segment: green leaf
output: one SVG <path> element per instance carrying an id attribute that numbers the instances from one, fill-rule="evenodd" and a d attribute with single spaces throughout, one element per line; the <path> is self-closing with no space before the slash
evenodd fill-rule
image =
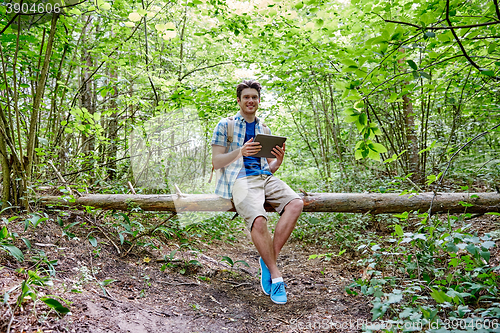
<path id="1" fill-rule="evenodd" d="M 99 9 L 105 10 L 107 10 L 111 9 L 111 5 L 109 3 L 105 3 L 101 5 L 100 4 Z"/>
<path id="2" fill-rule="evenodd" d="M 381 144 L 374 142 L 372 142 L 368 144 L 368 147 L 373 150 L 377 152 L 378 153 L 383 153 L 387 152 L 387 149 Z"/>
<path id="3" fill-rule="evenodd" d="M 495 242 L 491 241 L 486 241 L 482 243 L 481 246 L 486 249 L 491 249 L 489 248 L 495 247 Z"/>
<path id="4" fill-rule="evenodd" d="M 233 261 L 230 257 L 226 256 L 223 256 L 222 259 L 222 261 L 224 261 L 228 262 L 231 267 L 235 266 L 234 265 L 234 262 Z"/>
<path id="5" fill-rule="evenodd" d="M 414 61 L 412 60 L 407 60 L 408 65 L 413 69 L 416 70 L 418 69 L 418 67 Z"/>
<path id="6" fill-rule="evenodd" d="M 246 261 L 242 260 L 239 260 L 234 263 L 236 264 L 237 263 L 241 263 L 247 267 L 250 267 L 248 263 Z"/>
<path id="7" fill-rule="evenodd" d="M 495 75 L 494 71 L 486 69 L 480 69 L 480 73 L 484 75 L 490 76 L 491 77 L 495 76 Z"/>
<path id="8" fill-rule="evenodd" d="M 441 290 L 435 290 L 431 288 L 432 292 L 431 293 L 432 298 L 438 303 L 441 304 L 445 302 L 450 302 L 452 299 Z"/>
<path id="9" fill-rule="evenodd" d="M 488 263 L 490 259 L 490 255 L 491 256 L 489 251 L 480 251 L 479 253 L 482 258 L 487 262 L 485 263 Z"/>
<path id="10" fill-rule="evenodd" d="M 318 218 L 314 217 L 313 217 L 309 219 L 309 223 L 314 225 L 320 223 L 320 220 Z"/>
<path id="11" fill-rule="evenodd" d="M 422 71 L 418 72 L 420 73 L 421 77 L 425 78 L 429 80 L 431 80 L 431 76 L 428 74 Z"/>
<path id="12" fill-rule="evenodd" d="M 432 38 L 436 36 L 434 32 L 430 31 L 426 31 L 428 32 L 425 32 L 425 36 Z"/>
<path id="13" fill-rule="evenodd" d="M 495 42 L 492 42 L 488 47 L 488 53 L 491 54 L 495 52 L 496 46 L 497 46 Z"/>
<path id="14" fill-rule="evenodd" d="M 466 246 L 466 250 L 470 253 L 475 256 L 478 252 L 478 250 L 474 244 L 469 244 Z"/>
<path id="15" fill-rule="evenodd" d="M 63 306 L 60 302 L 54 299 L 46 297 L 43 297 L 41 300 L 51 308 L 58 312 L 59 313 L 66 314 L 70 312 L 70 311 L 67 307 Z"/>
<path id="16" fill-rule="evenodd" d="M 386 302 L 389 304 L 399 303 L 402 300 L 403 296 L 401 292 L 397 293 L 393 293 L 389 294 L 388 300 Z"/>
<path id="17" fill-rule="evenodd" d="M 199 261 L 195 260 L 190 260 L 188 263 L 189 265 L 202 266 L 202 265 Z"/>
<path id="18" fill-rule="evenodd" d="M 395 225 L 395 231 L 398 236 L 402 237 L 404 234 L 402 227 L 399 225 Z"/>
<path id="19" fill-rule="evenodd" d="M 30 241 L 26 238 L 23 237 L 21 238 L 29 250 L 33 249 L 32 248 Z"/>
<path id="20" fill-rule="evenodd" d="M 345 117 L 345 121 L 348 123 L 350 123 L 358 121 L 359 115 L 360 114 L 351 114 L 353 115 L 349 115 Z"/>
<path id="21" fill-rule="evenodd" d="M 102 286 L 106 286 L 118 280 L 112 279 L 107 279 L 105 280 L 104 280 L 101 282 L 100 283 Z"/>
<path id="22" fill-rule="evenodd" d="M 9 252 L 14 257 L 20 262 L 23 262 L 24 260 L 24 256 L 21 250 L 18 248 L 12 245 L 0 244 L 0 246 Z"/>
<path id="23" fill-rule="evenodd" d="M 450 241 L 450 242 L 447 243 L 446 246 L 447 251 L 450 252 L 456 253 L 460 250 L 459 249 L 456 245 L 455 243 Z"/>
<path id="24" fill-rule="evenodd" d="M 367 125 L 367 121 L 368 119 L 366 114 L 364 113 L 363 113 L 359 115 L 358 120 L 359 124 L 364 125 L 364 126 Z"/>
<path id="25" fill-rule="evenodd" d="M 95 237 L 91 236 L 89 236 L 88 239 L 90 243 L 93 247 L 96 247 L 97 245 L 97 241 Z"/>
<path id="26" fill-rule="evenodd" d="M 2 226 L 4 227 L 0 230 L 0 240 L 5 239 L 8 237 L 9 233 L 6 226 Z"/>

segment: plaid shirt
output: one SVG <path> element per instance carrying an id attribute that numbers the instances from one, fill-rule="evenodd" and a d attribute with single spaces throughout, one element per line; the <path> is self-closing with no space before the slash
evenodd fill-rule
<path id="1" fill-rule="evenodd" d="M 232 199 L 232 191 L 233 185 L 243 165 L 243 158 L 242 156 L 228 166 L 221 168 L 217 175 L 217 182 L 215 192 L 215 194 L 227 199 Z M 243 146 L 245 137 L 246 127 L 246 122 L 239 112 L 234 117 L 234 126 L 233 141 L 227 151 L 228 153 Z M 228 119 L 223 117 L 215 127 L 211 143 L 210 144 L 227 147 L 227 137 Z M 256 118 L 255 134 L 264 134 L 264 129 L 263 125 L 257 117 Z M 266 158 L 262 157 L 261 160 L 261 168 L 270 172 L 270 169 Z"/>

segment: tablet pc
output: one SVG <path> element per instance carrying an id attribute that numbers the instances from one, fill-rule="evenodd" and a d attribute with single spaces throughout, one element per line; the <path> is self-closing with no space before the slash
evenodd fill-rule
<path id="1" fill-rule="evenodd" d="M 259 142 L 262 147 L 260 151 L 256 154 L 251 156 L 259 157 L 276 158 L 271 152 L 274 147 L 278 146 L 282 147 L 287 138 L 285 137 L 271 135 L 261 134 L 257 134 L 253 142 Z"/>

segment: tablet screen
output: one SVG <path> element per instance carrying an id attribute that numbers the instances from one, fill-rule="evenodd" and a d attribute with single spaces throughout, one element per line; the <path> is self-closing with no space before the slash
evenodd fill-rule
<path id="1" fill-rule="evenodd" d="M 285 137 L 271 135 L 261 134 L 257 134 L 256 138 L 255 136 L 254 142 L 259 142 L 262 147 L 262 149 L 256 154 L 252 156 L 258 157 L 275 158 L 275 156 L 271 153 L 272 149 L 278 146 L 282 147 L 287 138 Z"/>

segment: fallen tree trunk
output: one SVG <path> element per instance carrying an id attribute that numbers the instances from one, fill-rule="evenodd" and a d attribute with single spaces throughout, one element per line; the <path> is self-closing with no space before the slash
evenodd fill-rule
<path id="1" fill-rule="evenodd" d="M 58 196 L 41 196 L 38 201 L 45 206 L 54 206 L 58 207 L 67 206 L 79 207 L 88 206 L 101 209 L 130 210 L 137 208 L 146 211 L 170 211 L 174 212 L 193 211 L 234 211 L 234 207 L 231 201 L 221 198 L 214 194 L 154 195 L 93 194 L 75 198 L 74 203 Z M 413 196 L 390 193 L 385 194 L 379 193 L 311 193 L 306 195 L 301 194 L 304 204 L 304 212 L 331 212 L 364 213 L 378 214 L 383 213 L 399 213 L 407 211 L 415 211 L 424 212 L 428 211 L 434 193 L 423 193 Z M 432 213 L 440 212 L 461 213 L 465 212 L 474 213 L 500 212 L 500 193 L 438 193 L 434 200 Z M 464 207 L 462 203 L 474 205 L 469 207 Z M 268 206 L 266 211 L 274 211 L 272 207 Z"/>

